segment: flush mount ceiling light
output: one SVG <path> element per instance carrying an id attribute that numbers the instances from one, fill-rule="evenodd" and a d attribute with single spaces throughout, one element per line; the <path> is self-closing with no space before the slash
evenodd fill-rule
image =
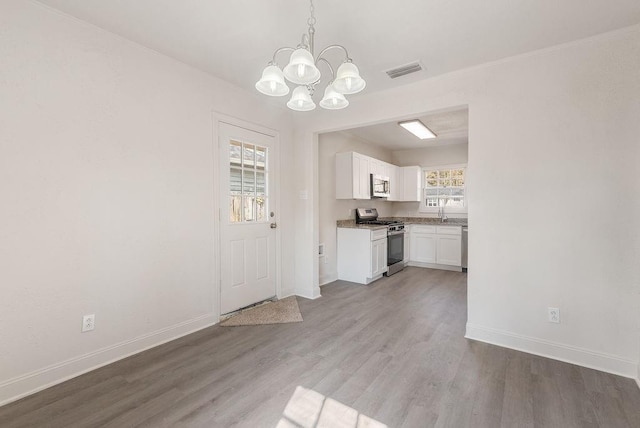
<path id="1" fill-rule="evenodd" d="M 428 128 L 418 119 L 414 119 L 397 123 L 399 125 L 416 136 L 421 139 L 432 139 L 437 137 L 435 133 L 434 133 Z"/>
<path id="2" fill-rule="evenodd" d="M 315 109 L 316 105 L 312 99 L 316 86 L 320 83 L 321 75 L 318 65 L 322 62 L 327 66 L 331 74 L 330 82 L 326 86 L 323 98 L 319 103 L 322 108 L 335 110 L 347 107 L 349 103 L 344 95 L 359 93 L 365 88 L 366 82 L 360 75 L 358 69 L 349 56 L 347 50 L 341 45 L 331 45 L 326 47 L 314 58 L 314 51 L 315 19 L 313 0 L 310 0 L 310 16 L 307 22 L 308 26 L 307 34 L 303 34 L 301 43 L 295 48 L 287 47 L 278 48 L 274 53 L 272 59 L 264 70 L 261 79 L 254 85 L 258 91 L 269 96 L 284 96 L 289 94 L 290 90 L 284 79 L 297 85 L 287 106 L 293 110 L 300 111 L 309 111 Z M 344 52 L 345 58 L 335 73 L 330 62 L 322 56 L 331 49 L 339 49 Z M 280 52 L 292 52 L 287 65 L 282 69 L 276 64 L 276 57 Z"/>

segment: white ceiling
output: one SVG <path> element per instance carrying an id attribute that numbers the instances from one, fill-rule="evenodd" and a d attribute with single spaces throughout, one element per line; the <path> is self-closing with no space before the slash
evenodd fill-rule
<path id="1" fill-rule="evenodd" d="M 369 85 L 364 91 L 376 91 L 498 59 L 640 23 L 640 0 L 409 0 L 387 1 L 355 0 L 316 0 L 316 48 L 335 43 L 344 44 Z M 302 0 L 179 0 L 40 0 L 40 2 L 201 69 L 250 91 L 276 47 L 296 45 L 306 28 L 309 2 Z M 427 70 L 391 81 L 382 71 L 420 59 Z M 287 59 L 281 58 L 279 62 L 282 67 Z"/>
<path id="2" fill-rule="evenodd" d="M 438 136 L 433 139 L 421 140 L 398 125 L 396 121 L 373 125 L 341 131 L 342 133 L 366 142 L 392 150 L 399 150 L 468 143 L 468 111 L 467 108 L 428 114 L 405 119 L 419 119 Z"/>

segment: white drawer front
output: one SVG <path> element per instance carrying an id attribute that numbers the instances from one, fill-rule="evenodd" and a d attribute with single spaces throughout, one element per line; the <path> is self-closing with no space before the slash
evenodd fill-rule
<path id="1" fill-rule="evenodd" d="M 459 226 L 437 226 L 437 234 L 457 235 L 461 235 L 461 227 Z"/>
<path id="2" fill-rule="evenodd" d="M 411 228 L 411 233 L 429 233 L 433 234 L 436 233 L 436 226 L 418 225 L 413 224 Z"/>
<path id="3" fill-rule="evenodd" d="M 385 227 L 384 229 L 372 230 L 371 233 L 371 241 L 373 241 L 387 237 L 387 230 Z"/>

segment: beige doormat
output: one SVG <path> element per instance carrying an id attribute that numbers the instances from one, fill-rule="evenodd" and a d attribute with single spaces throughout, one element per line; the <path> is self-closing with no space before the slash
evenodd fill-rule
<path id="1" fill-rule="evenodd" d="M 221 326 L 235 326 L 256 325 L 301 322 L 303 321 L 297 301 L 296 296 L 291 296 L 275 302 L 270 302 L 254 307 L 243 310 L 220 323 Z"/>

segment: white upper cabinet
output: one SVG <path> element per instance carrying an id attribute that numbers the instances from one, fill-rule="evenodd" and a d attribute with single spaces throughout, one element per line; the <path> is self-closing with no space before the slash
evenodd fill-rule
<path id="1" fill-rule="evenodd" d="M 421 178 L 422 172 L 420 166 L 409 166 L 400 168 L 402 171 L 403 177 L 402 190 L 402 201 L 420 202 L 422 195 L 422 182 Z"/>
<path id="2" fill-rule="evenodd" d="M 336 153 L 336 199 L 370 199 L 370 177 L 369 179 L 371 158 L 354 152 Z"/>
<path id="3" fill-rule="evenodd" d="M 370 174 L 379 175 L 389 178 L 390 194 L 387 201 L 411 201 L 420 202 L 422 190 L 421 183 L 421 168 L 417 166 L 400 167 L 354 152 L 336 153 L 336 199 L 371 199 L 370 182 Z"/>
<path id="4" fill-rule="evenodd" d="M 403 173 L 401 168 L 394 165 L 389 164 L 389 175 L 388 175 L 390 182 L 390 196 L 386 199 L 389 201 L 402 201 L 403 195 L 403 185 L 404 179 Z"/>
<path id="5" fill-rule="evenodd" d="M 375 175 L 379 175 L 384 176 L 384 167 L 385 163 L 382 161 L 373 158 L 369 158 L 370 162 L 370 169 L 369 173 Z"/>

